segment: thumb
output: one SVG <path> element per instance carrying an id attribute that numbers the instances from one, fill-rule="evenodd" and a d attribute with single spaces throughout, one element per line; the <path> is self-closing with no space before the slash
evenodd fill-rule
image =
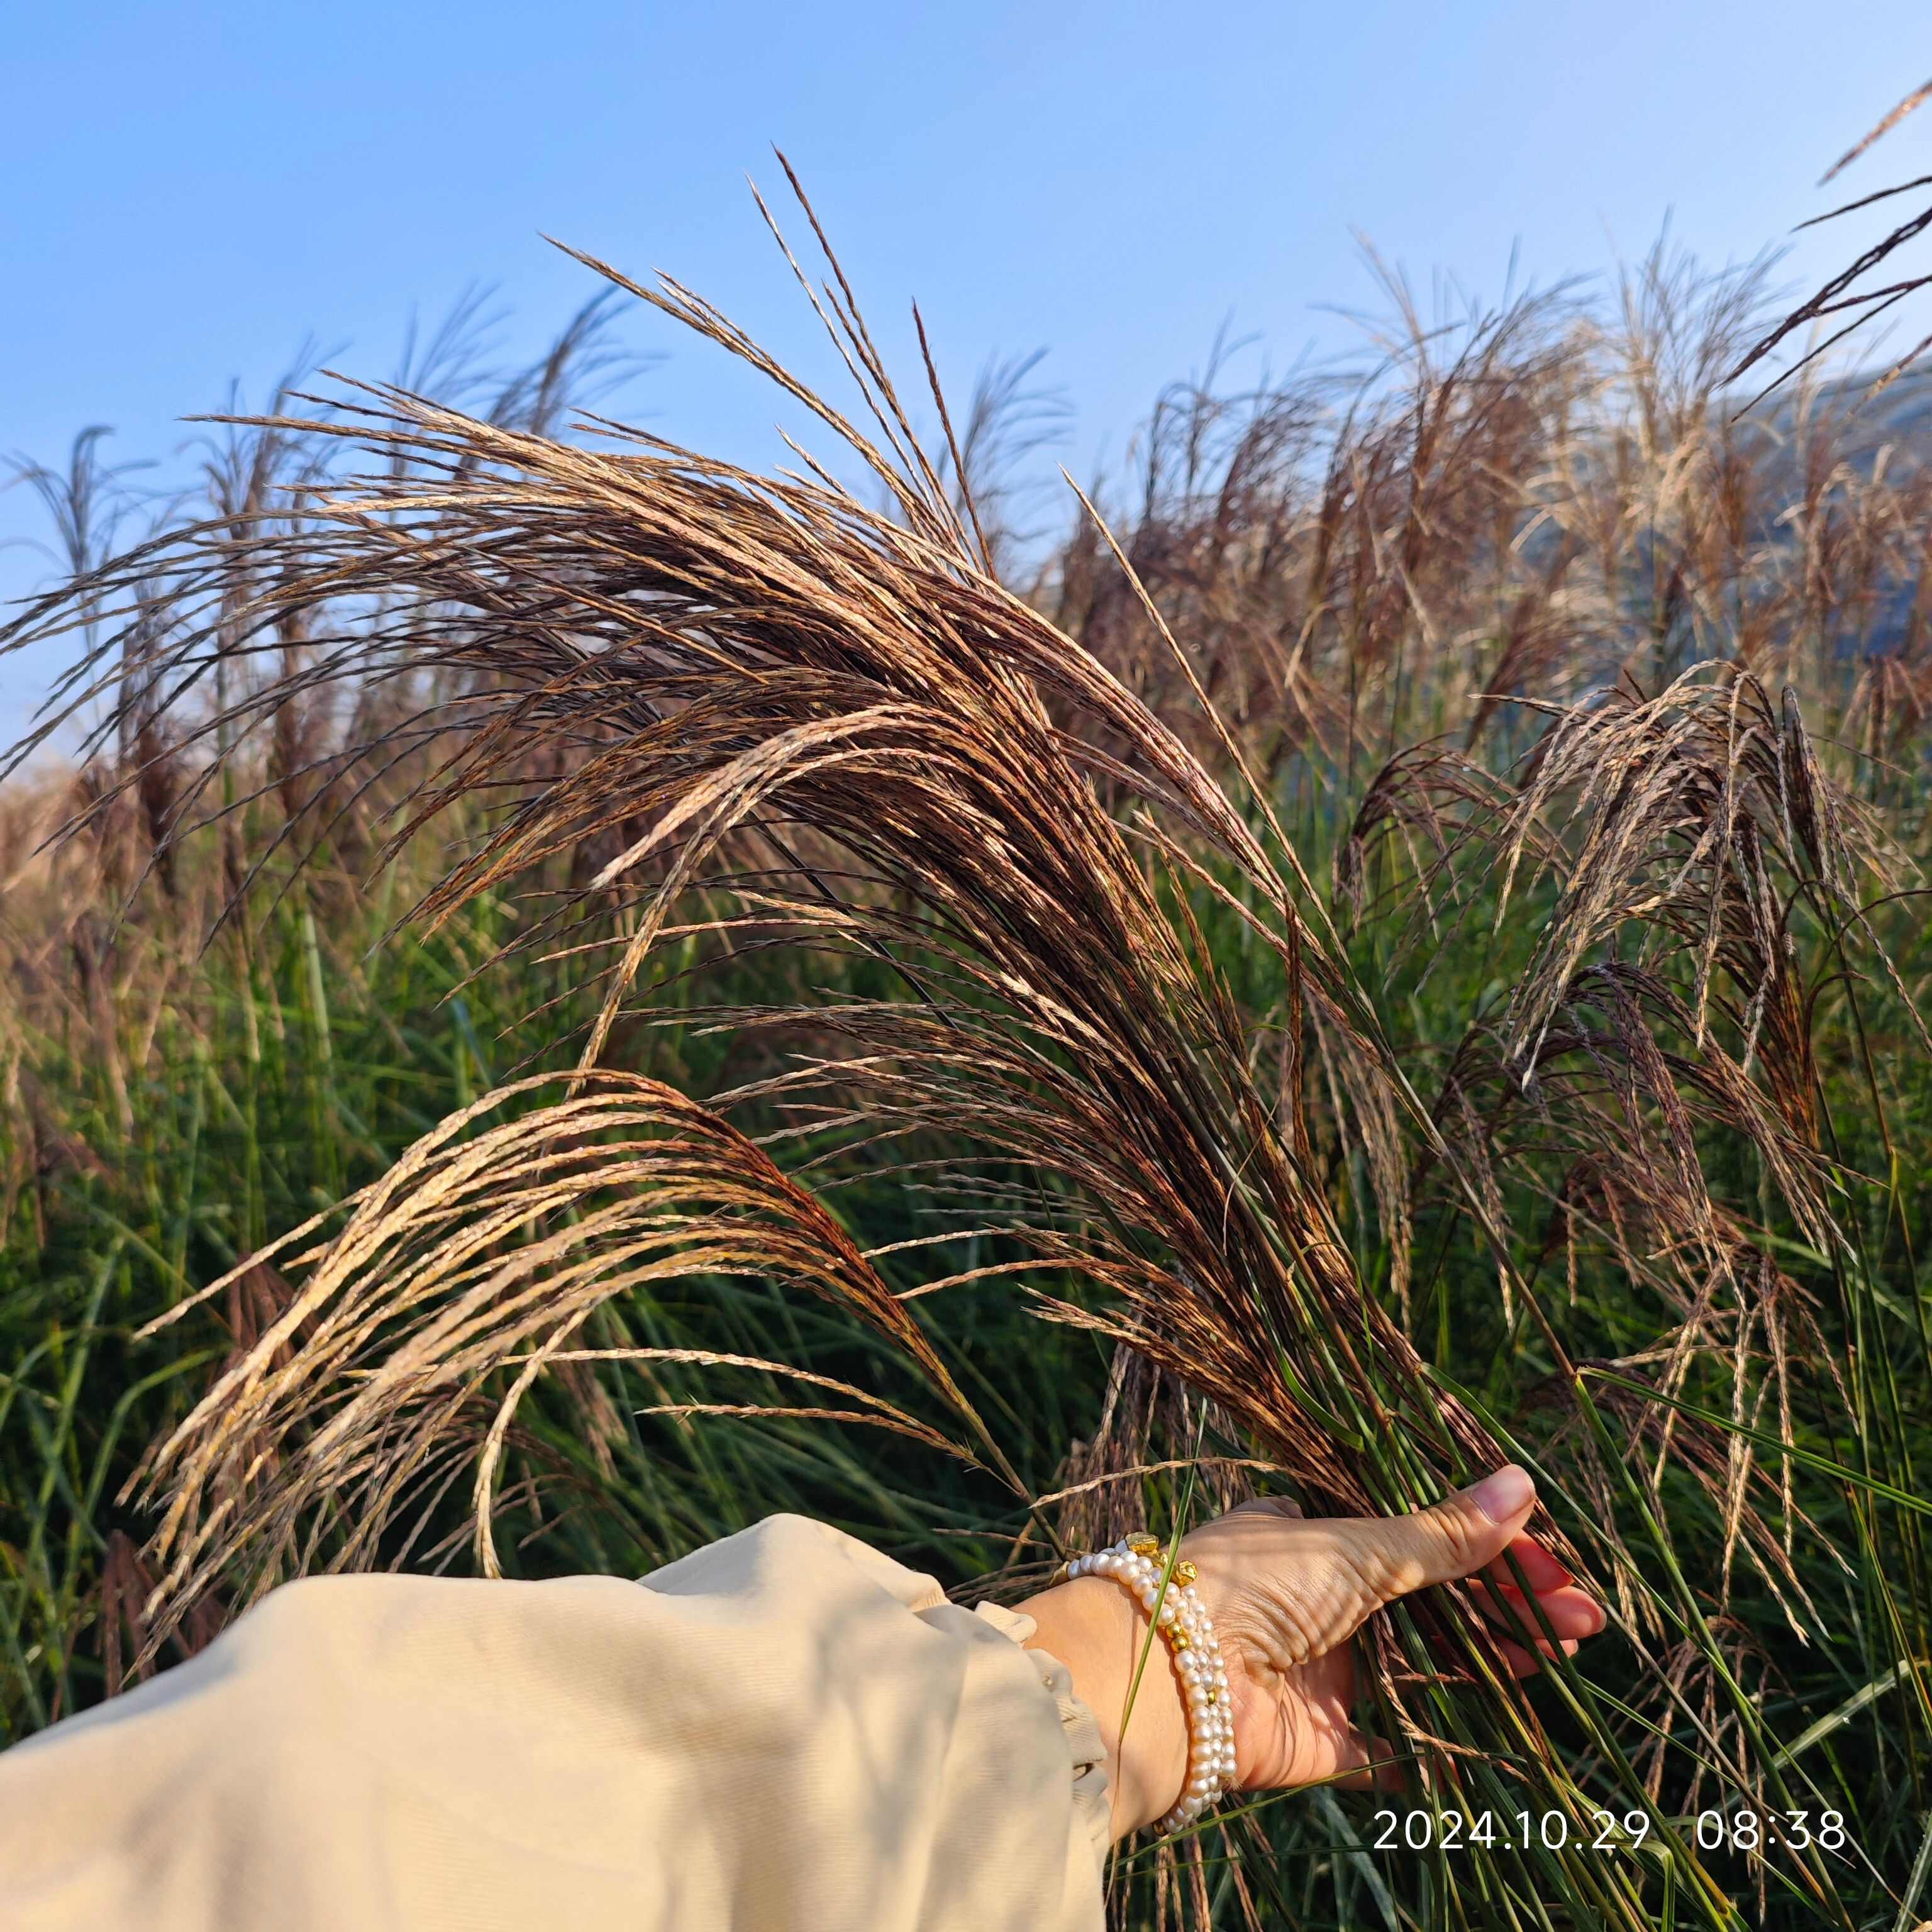
<path id="1" fill-rule="evenodd" d="M 1508 1465 L 1475 1484 L 1424 1509 L 1402 1517 L 1336 1522 L 1332 1527 L 1346 1531 L 1350 1553 L 1383 1605 L 1424 1586 L 1456 1580 L 1479 1571 L 1498 1559 L 1520 1529 L 1536 1499 L 1534 1479 L 1519 1466 Z"/>

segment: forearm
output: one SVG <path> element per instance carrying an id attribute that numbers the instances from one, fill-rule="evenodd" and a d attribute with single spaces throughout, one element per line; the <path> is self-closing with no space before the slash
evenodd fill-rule
<path id="1" fill-rule="evenodd" d="M 1019 1606 L 1036 1624 L 1028 1647 L 1044 1649 L 1068 1667 L 1077 1694 L 1095 1716 L 1107 1749 L 1113 1832 L 1117 1839 L 1164 1816 L 1174 1804 L 1186 1775 L 1187 1735 L 1183 1702 L 1165 1643 L 1156 1638 L 1128 1592 L 1108 1579 L 1085 1576 L 1055 1586 Z"/>

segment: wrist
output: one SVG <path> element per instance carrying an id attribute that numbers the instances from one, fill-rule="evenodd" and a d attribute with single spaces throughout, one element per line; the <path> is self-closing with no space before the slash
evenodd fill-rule
<path id="1" fill-rule="evenodd" d="M 1054 1586 L 1020 1606 L 1036 1622 L 1036 1630 L 1028 1646 L 1047 1651 L 1069 1669 L 1076 1694 L 1094 1714 L 1106 1747 L 1113 1831 L 1117 1838 L 1151 1824 L 1168 1813 L 1184 1787 L 1187 1775 L 1189 1736 L 1183 1697 L 1166 1646 L 1150 1628 L 1132 1597 L 1110 1579 L 1083 1576 Z"/>

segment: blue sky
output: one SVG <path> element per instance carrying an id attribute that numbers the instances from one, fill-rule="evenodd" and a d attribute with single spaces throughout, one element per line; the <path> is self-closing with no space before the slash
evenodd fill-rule
<path id="1" fill-rule="evenodd" d="M 1349 326 L 1322 305 L 1370 302 L 1356 230 L 1426 286 L 1434 270 L 1493 295 L 1519 248 L 1522 278 L 1544 282 L 1642 250 L 1670 210 L 1676 236 L 1712 261 L 1748 257 L 1838 199 L 1928 170 L 1932 108 L 1827 192 L 1813 185 L 1832 158 L 1932 67 L 1932 14 L 1899 0 L 1828 9 L 1800 0 L 1366 0 L 1191 5 L 1072 4 L 676 7 L 591 1 L 337 0 L 326 8 L 267 0 L 93 1 L 14 9 L 0 56 L 0 131 L 9 185 L 0 215 L 0 450 L 56 460 L 85 424 L 113 424 L 112 454 L 166 459 L 188 440 L 180 416 L 220 404 L 232 378 L 258 398 L 310 337 L 350 370 L 386 374 L 412 311 L 433 316 L 478 282 L 513 312 L 503 346 L 535 346 L 590 290 L 586 273 L 538 238 L 552 232 L 640 274 L 668 268 L 816 376 L 827 357 L 748 200 L 744 174 L 775 183 L 774 142 L 798 164 L 888 344 L 904 352 L 907 300 L 917 297 L 956 391 L 990 352 L 1040 347 L 1076 413 L 1062 457 L 1079 474 L 1118 452 L 1161 383 L 1202 366 L 1220 324 L 1260 336 L 1276 365 L 1346 344 Z M 778 458 L 772 400 L 720 356 L 640 314 L 628 340 L 669 355 L 629 390 L 626 410 L 659 431 L 742 461 Z M 47 574 L 36 508 L 17 488 L 0 492 L 0 598 L 20 596 Z M 50 669 L 41 659 L 0 664 L 0 736 L 10 735 Z M 1826 232 L 1797 244 L 1785 272 L 1796 280 L 1836 266 L 1861 233 Z"/>

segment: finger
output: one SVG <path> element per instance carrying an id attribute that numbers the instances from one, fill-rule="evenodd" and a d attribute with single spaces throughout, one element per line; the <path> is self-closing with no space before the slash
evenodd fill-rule
<path id="1" fill-rule="evenodd" d="M 1331 1781 L 1336 1788 L 1349 1790 L 1397 1790 L 1403 1787 L 1403 1766 L 1394 1747 L 1384 1738 L 1350 1728 L 1337 1744 L 1339 1775 Z"/>
<path id="2" fill-rule="evenodd" d="M 1523 1678 L 1538 1674 L 1543 1668 L 1543 1660 L 1552 1654 L 1551 1646 L 1546 1642 L 1540 1642 L 1534 1652 L 1509 1639 L 1498 1638 L 1495 1640 L 1498 1651 L 1514 1678 Z M 1565 1656 L 1575 1656 L 1579 1648 L 1579 1640 L 1574 1638 L 1562 1640 L 1559 1647 Z"/>
<path id="3" fill-rule="evenodd" d="M 1497 1605 L 1484 1605 L 1486 1613 L 1494 1620 L 1484 1633 L 1504 1658 L 1513 1676 L 1520 1678 L 1534 1674 L 1539 1667 L 1537 1658 L 1552 1654 L 1551 1641 L 1541 1634 L 1535 1617 L 1520 1599 L 1510 1605 L 1519 1620 L 1511 1624 Z M 1548 1620 L 1556 1636 L 1556 1646 L 1568 1655 L 1576 1655 L 1582 1640 L 1596 1634 L 1604 1620 L 1600 1607 L 1587 1599 L 1558 1604 Z M 1446 1660 L 1456 1654 L 1445 1639 L 1438 1648 Z M 1504 1633 L 1520 1630 L 1526 1641 Z"/>
<path id="4" fill-rule="evenodd" d="M 1492 1571 L 1497 1582 L 1507 1584 L 1515 1582 L 1510 1568 L 1511 1560 L 1520 1566 L 1532 1589 L 1540 1592 L 1576 1582 L 1576 1579 L 1563 1563 L 1531 1537 L 1519 1534 L 1508 1545 Z"/>
<path id="5" fill-rule="evenodd" d="M 1596 1635 L 1604 1628 L 1606 1619 L 1602 1606 L 1586 1592 L 1572 1586 L 1537 1594 L 1534 1610 L 1521 1592 L 1509 1587 L 1499 1590 L 1485 1581 L 1470 1584 L 1471 1594 L 1484 1614 L 1508 1626 L 1512 1616 L 1533 1634 L 1538 1630 L 1538 1610 L 1558 1637 L 1586 1637 Z"/>
<path id="6" fill-rule="evenodd" d="M 1226 1513 L 1229 1516 L 1246 1514 L 1262 1514 L 1296 1520 L 1302 1520 L 1305 1513 L 1300 1504 L 1286 1497 L 1250 1498 Z"/>
<path id="7" fill-rule="evenodd" d="M 1512 1464 L 1438 1504 L 1408 1516 L 1377 1520 L 1339 1520 L 1329 1525 L 1382 1605 L 1425 1586 L 1463 1579 L 1489 1567 L 1516 1538 L 1535 1502 L 1534 1481 L 1526 1470 Z"/>

